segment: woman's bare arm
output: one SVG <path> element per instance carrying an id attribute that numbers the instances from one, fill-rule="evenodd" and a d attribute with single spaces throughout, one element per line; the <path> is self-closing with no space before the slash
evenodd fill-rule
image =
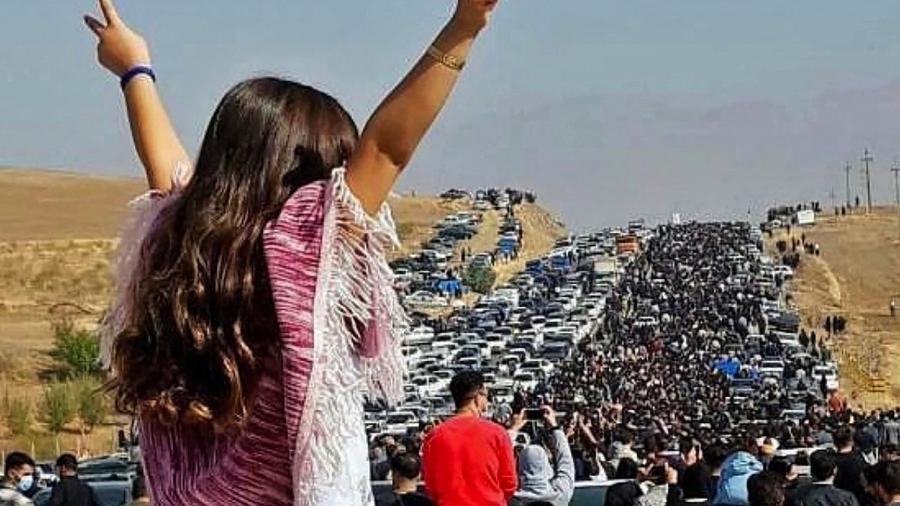
<path id="1" fill-rule="evenodd" d="M 348 164 L 347 182 L 349 186 L 368 212 L 374 214 L 386 199 L 399 174 L 409 162 L 415 150 L 443 107 L 458 79 L 459 72 L 439 62 L 432 56 L 425 54 L 394 90 L 384 99 L 368 122 L 361 136 L 360 143 Z M 486 25 L 498 0 L 458 0 L 457 11 L 432 44 L 442 52 L 463 61 L 467 58 L 475 38 Z"/>
<path id="2" fill-rule="evenodd" d="M 173 127 L 154 83 L 147 75 L 139 75 L 128 83 L 124 91 L 127 111 L 135 148 L 144 167 L 150 188 L 166 191 L 171 189 L 173 170 L 179 165 L 190 165 L 190 160 Z M 98 0 L 105 23 L 86 15 L 85 22 L 98 38 L 98 60 L 103 66 L 119 78 L 138 65 L 150 66 L 150 55 L 147 43 L 121 20 L 111 0 Z"/>

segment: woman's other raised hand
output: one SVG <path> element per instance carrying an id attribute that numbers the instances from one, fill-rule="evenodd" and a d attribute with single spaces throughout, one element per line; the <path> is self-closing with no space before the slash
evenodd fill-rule
<path id="1" fill-rule="evenodd" d="M 90 15 L 85 15 L 84 20 L 89 29 L 97 36 L 98 40 L 97 50 L 99 63 L 119 78 L 131 69 L 139 65 L 150 65 L 150 53 L 147 43 L 142 37 L 127 26 L 119 16 L 111 0 L 99 0 L 99 7 L 103 18 L 103 22 Z"/>

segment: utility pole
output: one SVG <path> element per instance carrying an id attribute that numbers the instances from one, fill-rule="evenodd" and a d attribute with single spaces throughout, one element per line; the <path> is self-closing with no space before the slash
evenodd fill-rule
<path id="1" fill-rule="evenodd" d="M 848 211 L 852 209 L 851 204 L 850 176 L 850 172 L 852 169 L 852 164 L 848 161 L 844 167 L 845 175 L 846 199 L 846 207 Z"/>
<path id="2" fill-rule="evenodd" d="M 895 191 L 896 205 L 898 212 L 898 239 L 900 239 L 900 163 L 896 159 L 893 166 L 890 170 L 893 172 L 895 181 Z"/>
<path id="3" fill-rule="evenodd" d="M 860 160 L 865 163 L 865 170 L 867 201 L 867 206 L 866 210 L 867 214 L 871 212 L 872 208 L 871 190 L 870 167 L 870 163 L 874 161 L 874 159 L 867 147 L 864 153 L 864 157 Z"/>
<path id="4" fill-rule="evenodd" d="M 833 214 L 834 212 L 833 221 L 837 221 L 838 211 L 836 207 L 836 195 L 833 187 L 830 192 L 829 195 L 831 199 L 832 209 Z"/>

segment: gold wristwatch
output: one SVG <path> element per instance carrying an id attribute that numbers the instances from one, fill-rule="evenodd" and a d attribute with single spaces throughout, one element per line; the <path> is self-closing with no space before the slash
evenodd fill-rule
<path id="1" fill-rule="evenodd" d="M 455 71 L 462 71 L 466 63 L 465 61 L 457 57 L 442 51 L 433 45 L 428 48 L 427 54 L 439 63 Z"/>

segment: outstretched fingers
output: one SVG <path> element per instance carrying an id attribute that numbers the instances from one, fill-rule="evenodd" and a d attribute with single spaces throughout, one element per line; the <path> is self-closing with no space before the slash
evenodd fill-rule
<path id="1" fill-rule="evenodd" d="M 100 9 L 105 19 L 107 26 L 112 26 L 120 23 L 121 21 L 116 10 L 112 0 L 99 0 Z"/>
<path id="2" fill-rule="evenodd" d="M 101 37 L 102 33 L 106 28 L 104 24 L 95 18 L 89 15 L 84 15 L 84 21 L 87 26 L 96 36 Z"/>

